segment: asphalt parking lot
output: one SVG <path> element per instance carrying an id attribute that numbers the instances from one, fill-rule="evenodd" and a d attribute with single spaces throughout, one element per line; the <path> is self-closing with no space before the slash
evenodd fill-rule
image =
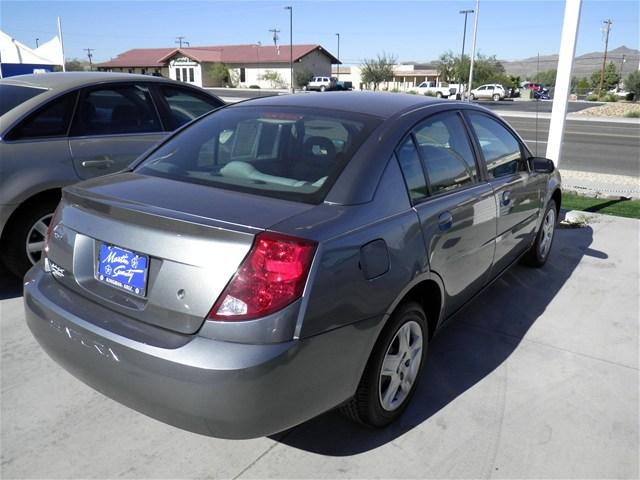
<path id="1" fill-rule="evenodd" d="M 225 441 L 184 432 L 138 414 L 98 394 L 66 373 L 41 351 L 25 325 L 19 284 L 0 272 L 1 394 L 1 478 L 189 477 L 246 478 L 638 478 L 639 412 L 638 334 L 640 221 L 594 215 L 586 227 L 559 229 L 548 265 L 539 270 L 516 266 L 464 310 L 430 345 L 426 368 L 414 401 L 398 423 L 385 430 L 361 429 L 332 411 L 290 430 L 270 437 L 244 441 Z"/>

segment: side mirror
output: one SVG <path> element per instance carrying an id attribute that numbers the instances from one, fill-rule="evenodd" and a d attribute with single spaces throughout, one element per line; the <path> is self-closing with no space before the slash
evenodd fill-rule
<path id="1" fill-rule="evenodd" d="M 532 171 L 539 173 L 551 173 L 555 170 L 555 166 L 552 160 L 541 157 L 532 157 L 528 159 Z"/>

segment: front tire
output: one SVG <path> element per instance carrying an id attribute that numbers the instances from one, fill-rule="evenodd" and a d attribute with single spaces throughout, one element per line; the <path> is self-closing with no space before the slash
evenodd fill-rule
<path id="1" fill-rule="evenodd" d="M 320 88 L 320 89 L 321 92 L 325 92 L 326 90 L 326 88 L 323 84 Z"/>
<path id="2" fill-rule="evenodd" d="M 411 400 L 422 371 L 427 350 L 428 334 L 428 325 L 423 308 L 417 302 L 407 302 L 398 307 L 380 336 L 370 357 L 354 397 L 341 407 L 342 413 L 355 421 L 371 427 L 383 427 L 391 423 L 400 416 Z"/>
<path id="3" fill-rule="evenodd" d="M 469 99 L 470 97 L 471 102 L 472 101 L 476 100 L 476 98 L 474 94 L 472 93 L 471 92 Z"/>
<path id="4" fill-rule="evenodd" d="M 532 267 L 541 268 L 547 261 L 555 234 L 555 230 L 557 222 L 557 211 L 555 201 L 551 200 L 548 204 L 544 214 L 543 221 L 532 246 L 524 258 L 525 263 Z"/>
<path id="5" fill-rule="evenodd" d="M 436 99 L 437 97 L 439 99 L 443 97 L 443 94 L 440 92 L 436 92 Z"/>
<path id="6" fill-rule="evenodd" d="M 494 94 L 493 97 L 493 101 L 496 102 L 500 100 L 500 95 L 498 94 Z"/>
<path id="7" fill-rule="evenodd" d="M 22 278 L 29 268 L 40 260 L 47 228 L 53 216 L 57 204 L 48 202 L 32 205 L 17 211 L 14 220 L 7 227 L 4 237 L 2 248 L 2 260 L 6 267 L 15 275 Z"/>

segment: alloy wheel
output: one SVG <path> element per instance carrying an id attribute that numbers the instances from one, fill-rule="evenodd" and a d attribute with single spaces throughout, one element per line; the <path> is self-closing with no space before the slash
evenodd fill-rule
<path id="1" fill-rule="evenodd" d="M 40 260 L 48 227 L 53 217 L 53 213 L 50 213 L 43 216 L 35 222 L 35 223 L 30 229 L 26 237 L 25 245 L 27 257 L 32 264 L 36 263 Z"/>
<path id="2" fill-rule="evenodd" d="M 555 224 L 556 214 L 555 209 L 551 208 L 546 213 L 541 229 L 542 227 L 541 237 L 539 247 L 539 253 L 542 258 L 545 258 L 549 252 L 553 237 L 555 228 Z"/>

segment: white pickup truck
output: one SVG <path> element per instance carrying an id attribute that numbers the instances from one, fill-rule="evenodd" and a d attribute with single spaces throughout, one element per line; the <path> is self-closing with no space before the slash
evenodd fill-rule
<path id="1" fill-rule="evenodd" d="M 416 93 L 424 95 L 428 95 L 429 94 L 434 95 L 439 98 L 447 98 L 450 96 L 455 96 L 457 92 L 457 88 L 451 87 L 446 83 L 440 83 L 439 85 L 432 81 L 427 81 L 421 83 L 417 86 L 410 88 L 409 90 Z"/>

